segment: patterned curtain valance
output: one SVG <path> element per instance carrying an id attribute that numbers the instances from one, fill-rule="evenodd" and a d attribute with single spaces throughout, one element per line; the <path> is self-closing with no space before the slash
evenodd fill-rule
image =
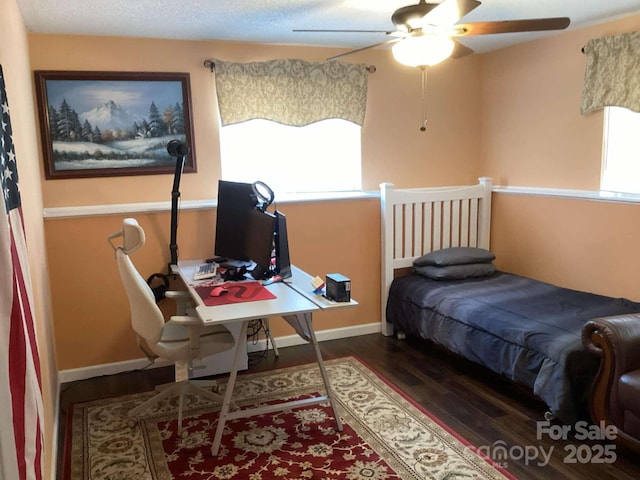
<path id="1" fill-rule="evenodd" d="M 242 122 L 253 119 L 266 119 L 293 126 L 304 126 L 324 119 L 339 118 L 363 125 L 366 107 L 368 79 L 367 67 L 335 61 L 317 62 L 310 62 L 294 59 L 283 59 L 264 62 L 238 63 L 215 60 L 215 70 L 216 86 L 219 108 L 223 126 Z"/>
<path id="2" fill-rule="evenodd" d="M 621 106 L 640 113 L 640 32 L 621 34 L 590 40 L 583 49 L 587 59 L 581 109 L 582 115 L 606 106 Z"/>

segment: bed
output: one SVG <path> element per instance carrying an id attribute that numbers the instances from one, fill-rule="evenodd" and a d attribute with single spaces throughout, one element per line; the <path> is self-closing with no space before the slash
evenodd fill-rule
<path id="1" fill-rule="evenodd" d="M 382 333 L 415 336 L 432 342 L 527 387 L 548 406 L 547 416 L 568 424 L 587 417 L 589 391 L 599 365 L 599 358 L 583 349 L 581 338 L 583 324 L 594 318 L 640 311 L 640 304 L 625 299 L 609 297 L 567 289 L 513 274 L 497 271 L 463 279 L 429 278 L 413 273 L 414 261 L 449 251 L 472 250 L 489 250 L 491 203 L 491 178 L 481 177 L 477 185 L 457 187 L 414 189 L 396 189 L 389 183 L 381 184 L 382 252 Z"/>

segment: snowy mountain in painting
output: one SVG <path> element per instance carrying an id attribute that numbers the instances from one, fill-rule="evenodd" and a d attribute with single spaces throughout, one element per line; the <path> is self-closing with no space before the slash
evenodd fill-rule
<path id="1" fill-rule="evenodd" d="M 82 123 L 87 119 L 92 126 L 97 126 L 101 131 L 108 130 L 131 130 L 134 122 L 142 122 L 141 118 L 122 108 L 112 100 L 109 101 L 84 113 L 78 114 Z"/>

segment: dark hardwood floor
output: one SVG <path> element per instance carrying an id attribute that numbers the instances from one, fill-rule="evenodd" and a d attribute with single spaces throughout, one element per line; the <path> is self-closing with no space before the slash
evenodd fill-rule
<path id="1" fill-rule="evenodd" d="M 612 442 L 608 440 L 600 441 L 570 439 L 554 441 L 545 433 L 538 434 L 537 421 L 544 421 L 545 405 L 523 389 L 484 369 L 421 341 L 410 339 L 402 341 L 376 334 L 322 342 L 320 346 L 325 359 L 354 355 L 366 363 L 471 444 L 481 448 L 496 460 L 497 446 L 505 446 L 509 455 L 505 463 L 507 471 L 519 479 L 612 479 L 625 480 L 640 479 L 640 460 L 637 455 L 623 450 L 619 447 L 614 449 L 615 461 L 611 463 L 600 462 L 611 455 Z M 68 408 L 73 403 L 150 390 L 156 385 L 173 380 L 172 368 L 165 367 L 125 373 L 63 384 L 61 400 L 58 471 L 62 465 L 62 451 Z M 309 345 L 280 348 L 280 356 L 276 360 L 272 351 L 250 368 L 255 371 L 316 361 L 313 350 Z M 538 458 L 525 459 L 523 455 L 536 453 Z M 550 461 L 545 460 L 551 450 Z"/>

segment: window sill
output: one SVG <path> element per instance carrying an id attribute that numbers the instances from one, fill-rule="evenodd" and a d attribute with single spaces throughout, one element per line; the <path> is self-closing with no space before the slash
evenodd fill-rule
<path id="1" fill-rule="evenodd" d="M 492 192 L 497 193 L 514 194 L 534 196 L 556 197 L 600 201 L 626 203 L 631 203 L 635 204 L 640 203 L 640 194 L 617 192 L 598 190 L 578 190 L 536 187 L 500 186 L 493 186 Z"/>

